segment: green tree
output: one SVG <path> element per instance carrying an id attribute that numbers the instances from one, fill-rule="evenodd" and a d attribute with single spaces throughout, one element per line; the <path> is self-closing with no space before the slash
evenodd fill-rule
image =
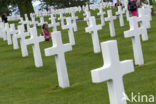
<path id="1" fill-rule="evenodd" d="M 24 17 L 24 14 L 27 14 L 29 19 L 30 19 L 30 13 L 33 13 L 34 11 L 33 5 L 32 4 L 32 0 L 14 0 L 14 3 L 15 1 L 19 9 L 20 13 L 21 16 Z"/>
<path id="2" fill-rule="evenodd" d="M 0 0 L 0 15 L 2 15 L 4 13 L 9 14 L 10 12 L 8 8 L 8 0 Z"/>
<path id="3" fill-rule="evenodd" d="M 48 5 L 53 6 L 59 8 L 71 7 L 76 6 L 81 6 L 86 4 L 86 2 L 87 4 L 89 0 L 41 0 L 39 1 L 43 2 L 44 5 L 45 3 L 48 7 Z"/>
<path id="4" fill-rule="evenodd" d="M 7 13 L 8 15 L 10 11 L 9 11 L 8 7 L 11 6 L 17 6 L 19 10 L 21 16 L 24 17 L 24 14 L 27 14 L 29 19 L 30 19 L 30 13 L 33 13 L 34 11 L 33 5 L 32 4 L 32 0 L 0 0 L 0 13 L 2 14 L 3 13 Z"/>

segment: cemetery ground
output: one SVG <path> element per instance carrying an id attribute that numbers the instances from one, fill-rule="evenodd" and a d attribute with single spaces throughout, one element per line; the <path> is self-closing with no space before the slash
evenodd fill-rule
<path id="1" fill-rule="evenodd" d="M 28 47 L 29 52 L 29 56 L 25 58 L 22 58 L 20 50 L 14 51 L 12 46 L 8 46 L 7 43 L 0 39 L 0 86 L 0 104 L 109 104 L 109 100 L 107 86 L 106 82 L 98 84 L 93 84 L 91 80 L 91 75 L 90 71 L 97 68 L 102 66 L 103 64 L 102 54 L 94 54 L 93 49 L 91 35 L 85 32 L 86 22 L 78 22 L 78 31 L 74 33 L 75 37 L 76 44 L 73 48 L 73 50 L 65 54 L 66 58 L 68 73 L 71 87 L 63 89 L 58 87 L 57 74 L 56 69 L 55 60 L 54 56 L 50 57 L 45 57 L 44 53 L 44 49 L 52 46 L 52 42 L 44 42 L 40 43 L 40 44 L 44 65 L 42 68 L 35 68 L 33 58 L 32 46 Z M 132 92 L 137 95 L 139 93 L 142 95 L 153 95 L 156 97 L 156 61 L 156 16 L 153 16 L 153 19 L 151 23 L 151 29 L 148 30 L 149 40 L 145 42 L 142 42 L 142 46 L 145 63 L 143 66 L 135 66 L 135 72 L 127 75 L 124 77 L 125 93 L 130 97 Z M 115 22 L 116 37 L 112 38 L 110 36 L 108 22 L 99 33 L 99 38 L 101 43 L 108 40 L 117 40 L 118 44 L 119 54 L 121 60 L 133 59 L 133 55 L 132 44 L 131 38 L 125 39 L 123 32 L 129 29 L 129 25 L 125 18 L 125 27 L 120 27 L 118 18 Z M 68 35 L 66 30 L 61 30 L 63 40 L 64 44 L 68 42 Z M 38 28 L 38 33 L 41 33 L 41 28 Z M 101 23 L 98 20 L 97 23 Z M 132 104 L 129 101 L 128 104 Z M 133 103 L 134 104 L 139 104 L 134 102 Z"/>

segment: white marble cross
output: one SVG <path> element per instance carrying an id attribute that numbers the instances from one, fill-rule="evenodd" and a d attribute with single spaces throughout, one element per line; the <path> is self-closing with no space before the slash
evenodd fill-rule
<path id="1" fill-rule="evenodd" d="M 4 30 L 3 32 L 4 29 L 4 25 L 3 22 L 0 21 L 0 38 L 3 38 L 4 33 L 3 35 Z M 0 19 L 1 19 L 1 18 L 0 17 Z"/>
<path id="2" fill-rule="evenodd" d="M 102 6 L 101 8 L 100 6 L 98 15 L 100 15 L 101 21 L 101 25 L 104 26 L 105 24 L 105 19 L 104 14 L 105 16 L 106 12 L 104 12 Z"/>
<path id="3" fill-rule="evenodd" d="M 129 1 L 128 0 L 124 0 L 124 10 L 126 13 L 126 17 L 127 21 L 129 21 L 130 13 L 129 15 L 128 4 Z"/>
<path id="4" fill-rule="evenodd" d="M 42 17 L 44 16 L 40 17 L 40 23 L 38 23 L 38 26 L 43 26 L 43 24 L 47 24 L 49 23 L 44 21 L 44 17 Z"/>
<path id="5" fill-rule="evenodd" d="M 86 28 L 85 31 L 91 33 L 92 37 L 93 45 L 94 49 L 94 53 L 99 53 L 101 51 L 100 48 L 100 44 L 98 34 L 98 30 L 101 30 L 102 28 L 102 26 L 100 25 L 96 25 L 96 21 L 95 17 L 90 17 L 89 20 L 90 23 L 88 24 L 90 24 L 89 27 Z"/>
<path id="6" fill-rule="evenodd" d="M 33 25 L 35 28 L 38 23 L 39 25 L 38 21 L 36 21 L 34 16 L 31 17 L 32 22 L 31 20 L 30 25 Z"/>
<path id="7" fill-rule="evenodd" d="M 74 24 L 74 31 L 77 31 L 77 21 L 75 21 L 79 18 L 76 16 L 75 17 L 75 12 L 72 12 L 71 14 L 72 18 L 71 16 L 72 23 Z"/>
<path id="8" fill-rule="evenodd" d="M 21 24 L 25 24 L 25 22 L 21 16 L 19 23 Z"/>
<path id="9" fill-rule="evenodd" d="M 113 37 L 117 34 L 115 32 L 114 21 L 112 21 L 116 19 L 116 16 L 112 16 L 112 10 L 109 10 L 107 11 L 108 17 L 105 18 L 105 21 L 109 21 L 110 34 L 112 38 Z"/>
<path id="10" fill-rule="evenodd" d="M 29 15 L 25 14 L 25 21 L 29 21 L 28 16 Z"/>
<path id="11" fill-rule="evenodd" d="M 49 24 L 49 27 L 52 27 L 54 33 L 55 30 L 56 32 L 57 30 L 57 26 L 61 25 L 60 24 L 59 22 L 56 22 L 56 17 L 52 17 L 48 19 L 52 20 L 51 21 L 51 24 Z"/>
<path id="12" fill-rule="evenodd" d="M 22 25 L 23 25 L 24 29 L 25 32 L 25 28 L 24 26 L 26 23 L 27 26 L 27 30 L 29 30 L 30 26 L 29 27 L 30 23 L 30 22 L 26 14 L 25 15 L 25 22 L 21 16 L 20 21 L 19 23 Z"/>
<path id="13" fill-rule="evenodd" d="M 5 25 L 2 21 L 0 24 L 0 29 L 1 39 L 2 37 L 5 42 L 7 40 L 6 33 Z"/>
<path id="14" fill-rule="evenodd" d="M 68 29 L 68 31 L 69 41 L 71 45 L 75 45 L 75 41 L 73 29 L 74 28 L 74 24 L 72 22 L 71 18 L 69 17 L 66 18 L 67 24 L 63 26 L 62 25 L 62 29 Z"/>
<path id="15" fill-rule="evenodd" d="M 127 104 L 126 101 L 126 99 L 123 100 L 125 91 L 124 92 L 123 76 L 129 73 L 134 72 L 134 68 L 133 61 L 131 60 L 120 61 L 119 58 L 118 50 L 117 45 L 117 41 L 115 40 L 110 41 L 101 43 L 103 59 L 104 61 L 104 66 L 100 68 L 92 70 L 91 72 L 92 80 L 93 83 L 99 83 L 107 81 L 108 90 L 109 94 L 110 104 Z"/>
<path id="16" fill-rule="evenodd" d="M 146 5 L 146 9 L 145 7 L 144 10 L 147 14 L 149 17 L 151 21 L 152 19 L 152 14 L 151 16 L 152 10 L 150 10 L 154 7 L 150 5 Z"/>
<path id="17" fill-rule="evenodd" d="M 143 57 L 141 44 L 140 39 L 140 35 L 142 35 L 143 40 L 147 40 L 148 38 L 146 34 L 147 34 L 147 31 L 145 27 L 140 27 L 139 29 L 138 24 L 138 18 L 136 17 L 130 17 L 129 20 L 130 26 L 130 30 L 124 32 L 124 33 L 125 38 L 131 37 L 132 39 L 133 50 L 135 62 L 136 65 L 143 65 L 144 63 L 144 59 Z"/>
<path id="18" fill-rule="evenodd" d="M 87 25 L 89 26 L 89 19 L 91 16 L 90 11 L 86 10 L 88 11 L 85 11 L 84 16 L 86 16 L 84 19 L 84 21 L 87 21 Z"/>
<path id="19" fill-rule="evenodd" d="M 24 57 L 28 56 L 28 52 L 27 47 L 24 41 L 27 36 L 29 36 L 29 33 L 28 32 L 24 32 L 23 27 L 22 26 L 18 26 L 18 31 L 19 31 L 17 35 L 16 33 L 16 37 L 17 39 L 20 38 L 20 42 L 21 46 L 22 57 Z"/>
<path id="20" fill-rule="evenodd" d="M 144 8 L 140 8 L 138 9 L 139 15 L 139 21 L 141 21 L 141 26 L 143 26 L 148 29 L 151 28 L 150 21 L 150 17 L 147 15 L 145 13 L 143 9 Z"/>
<path id="21" fill-rule="evenodd" d="M 27 29 L 28 31 L 30 27 L 29 24 L 30 26 L 30 21 L 28 19 L 27 15 L 25 15 L 26 17 L 24 18 L 26 18 L 25 22 L 21 16 L 19 24 L 20 23 L 22 26 L 23 24 L 24 30 L 25 32 L 25 28 L 24 25 L 26 24 L 27 25 Z"/>
<path id="22" fill-rule="evenodd" d="M 11 33 L 11 28 L 9 28 L 9 24 L 7 23 L 5 23 L 5 28 L 7 36 L 7 39 L 8 45 L 12 45 L 12 39 L 11 36 L 12 38 Z"/>
<path id="23" fill-rule="evenodd" d="M 50 56 L 55 55 L 56 64 L 58 77 L 59 86 L 62 88 L 65 88 L 70 86 L 69 81 L 67 69 L 66 65 L 65 56 L 64 54 L 66 54 L 64 53 L 72 50 L 72 48 L 71 44 L 67 43 L 69 44 L 63 44 L 62 42 L 61 33 L 58 31 L 56 31 L 52 33 L 53 35 L 53 47 L 45 49 L 45 54 L 46 56 Z"/>
<path id="24" fill-rule="evenodd" d="M 36 68 L 37 67 L 42 67 L 43 65 L 43 64 L 40 48 L 39 43 L 44 41 L 45 40 L 43 36 L 37 36 L 37 31 L 36 27 L 34 27 L 30 29 L 31 38 L 29 39 L 25 39 L 24 41 L 26 45 L 31 45 L 32 44 L 34 59 Z"/>
<path id="25" fill-rule="evenodd" d="M 61 21 L 61 25 L 64 26 L 64 21 L 66 18 L 67 17 L 63 17 L 63 13 L 60 13 L 60 17 L 57 19 Z"/>
<path id="26" fill-rule="evenodd" d="M 129 11 L 130 10 L 126 9 L 126 17 L 127 21 L 129 21 L 130 15 Z"/>
<path id="27" fill-rule="evenodd" d="M 116 12 L 116 15 L 119 15 L 120 25 L 122 28 L 124 26 L 124 22 L 123 15 L 125 13 L 124 10 L 123 11 L 121 6 L 118 6 L 118 12 Z"/>
<path id="28" fill-rule="evenodd" d="M 25 16 L 25 20 L 23 24 L 26 24 L 27 25 L 27 29 L 29 29 L 30 26 L 29 25 L 31 24 L 31 20 L 30 22 L 26 13 Z"/>
<path id="29" fill-rule="evenodd" d="M 35 14 L 34 13 L 30 13 L 31 20 L 33 18 L 35 18 Z"/>
<path id="30" fill-rule="evenodd" d="M 12 24 L 10 25 L 12 37 L 13 47 L 14 51 L 15 50 L 19 49 L 18 41 L 16 35 L 18 32 L 19 31 L 15 29 L 15 24 Z"/>

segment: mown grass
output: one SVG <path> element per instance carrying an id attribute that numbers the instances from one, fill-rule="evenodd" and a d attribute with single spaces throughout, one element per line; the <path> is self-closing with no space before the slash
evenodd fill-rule
<path id="1" fill-rule="evenodd" d="M 56 68 L 54 56 L 50 57 L 45 57 L 44 53 L 44 49 L 52 46 L 52 42 L 44 42 L 40 43 L 41 50 L 44 64 L 44 67 L 40 68 L 35 68 L 33 58 L 32 48 L 30 45 L 28 48 L 29 52 L 29 56 L 25 58 L 21 57 L 21 50 L 14 51 L 12 46 L 8 46 L 7 43 L 0 39 L 0 104 L 109 104 L 109 100 L 106 82 L 98 84 L 93 84 L 91 80 L 91 76 L 90 71 L 97 68 L 103 65 L 102 53 L 94 54 L 93 49 L 91 35 L 85 32 L 86 22 L 78 22 L 78 30 L 75 34 L 76 45 L 74 46 L 72 51 L 65 54 L 68 71 L 70 82 L 70 88 L 62 89 L 58 87 Z M 142 42 L 142 47 L 145 61 L 145 65 L 141 66 L 135 66 L 135 72 L 124 76 L 124 83 L 126 92 L 129 97 L 132 91 L 136 94 L 139 92 L 142 94 L 151 95 L 156 95 L 156 60 L 156 26 L 156 16 L 153 16 L 153 19 L 151 23 L 152 28 L 148 30 L 149 40 L 145 42 Z M 100 43 L 109 40 L 118 40 L 118 47 L 120 56 L 120 60 L 133 59 L 132 43 L 131 38 L 125 39 L 122 31 L 129 30 L 129 25 L 125 18 L 125 27 L 120 27 L 118 18 L 115 22 L 116 37 L 110 39 L 108 22 L 99 32 Z M 68 37 L 67 30 L 62 30 L 59 26 L 59 30 L 61 30 L 63 41 L 64 43 L 68 43 Z M 37 31 L 40 33 L 40 26 Z M 101 21 L 97 21 L 98 25 Z M 138 104 L 137 102 L 132 104 Z"/>

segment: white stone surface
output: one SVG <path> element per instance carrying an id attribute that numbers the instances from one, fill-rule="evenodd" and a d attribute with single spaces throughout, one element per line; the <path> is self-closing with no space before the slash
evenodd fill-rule
<path id="1" fill-rule="evenodd" d="M 60 17 L 57 19 L 61 21 L 61 26 L 64 26 L 65 22 L 64 24 L 64 20 L 67 18 L 63 16 L 63 13 L 60 13 Z"/>
<path id="2" fill-rule="evenodd" d="M 29 34 L 28 32 L 24 32 L 23 28 L 20 24 L 20 26 L 18 26 L 18 31 L 19 31 L 17 35 L 16 33 L 16 38 L 18 39 L 19 38 L 20 39 L 20 43 L 21 47 L 22 57 L 24 57 L 28 56 L 28 52 L 27 47 L 25 43 L 26 42 L 24 42 L 26 37 L 30 35 Z"/>
<path id="3" fill-rule="evenodd" d="M 84 11 L 86 12 L 82 15 L 86 16 L 84 19 L 85 22 L 86 20 L 88 27 L 89 25 L 89 19 L 91 16 L 90 11 L 86 10 L 88 11 Z"/>
<path id="4" fill-rule="evenodd" d="M 77 31 L 77 21 L 75 21 L 79 18 L 75 15 L 75 12 L 71 12 L 71 19 L 74 26 L 74 31 Z"/>
<path id="5" fill-rule="evenodd" d="M 13 47 L 14 51 L 15 50 L 19 49 L 18 41 L 16 35 L 17 33 L 18 35 L 18 30 L 15 29 L 15 24 L 12 24 L 10 25 L 12 37 Z"/>
<path id="6" fill-rule="evenodd" d="M 8 45 L 12 45 L 12 42 L 11 31 L 8 23 L 5 23 L 5 27 L 7 38 Z"/>
<path id="7" fill-rule="evenodd" d="M 0 24 L 0 31 L 1 39 L 2 37 L 5 42 L 7 40 L 6 33 L 5 25 L 2 21 Z"/>
<path id="8" fill-rule="evenodd" d="M 116 12 L 116 15 L 119 15 L 120 26 L 123 27 L 124 26 L 124 22 L 123 15 L 125 13 L 124 10 L 123 11 L 121 6 L 118 6 L 118 12 Z"/>
<path id="9" fill-rule="evenodd" d="M 108 90 L 109 94 L 110 104 L 127 104 L 126 101 L 126 99 L 123 100 L 124 96 L 125 97 L 123 93 L 125 92 L 124 90 L 123 77 L 124 75 L 129 73 L 134 72 L 134 70 L 133 61 L 131 60 L 120 61 L 119 58 L 118 50 L 117 45 L 117 41 L 113 40 L 111 41 L 101 43 L 103 59 L 104 63 L 104 66 L 100 68 L 92 70 L 91 73 L 93 83 L 99 83 L 107 81 Z"/>
<path id="10" fill-rule="evenodd" d="M 150 22 L 150 18 L 147 14 L 146 16 L 144 9 L 143 11 L 143 8 L 139 8 L 138 10 L 139 14 L 139 21 L 141 21 L 141 26 L 143 26 L 147 28 L 147 29 L 151 28 Z"/>
<path id="11" fill-rule="evenodd" d="M 129 21 L 130 13 L 129 15 L 128 5 L 129 1 L 128 0 L 124 0 L 124 4 L 123 2 L 124 6 L 123 10 L 126 12 L 126 17 L 127 21 Z"/>
<path id="12" fill-rule="evenodd" d="M 44 16 L 40 17 L 40 23 L 38 23 L 38 26 L 43 26 L 43 24 L 47 24 L 49 23 L 44 21 L 44 17 L 42 17 Z"/>
<path id="13" fill-rule="evenodd" d="M 62 29 L 68 29 L 68 31 L 69 41 L 71 45 L 75 45 L 75 41 L 74 34 L 73 30 L 75 26 L 74 27 L 74 23 L 72 23 L 72 21 L 70 17 L 66 18 L 66 20 L 67 24 L 63 26 L 62 25 Z"/>
<path id="14" fill-rule="evenodd" d="M 33 17 L 32 15 L 30 23 L 29 24 L 34 26 L 32 27 L 35 27 L 39 24 L 37 20 L 36 22 L 34 15 Z"/>
<path id="15" fill-rule="evenodd" d="M 98 34 L 98 30 L 101 30 L 102 29 L 102 25 L 96 25 L 96 21 L 95 17 L 90 17 L 89 20 L 89 25 L 90 23 L 89 27 L 86 28 L 85 31 L 91 33 L 92 37 L 93 46 L 94 50 L 94 53 L 99 53 L 101 51 L 100 46 L 100 44 Z"/>
<path id="16" fill-rule="evenodd" d="M 59 22 L 56 22 L 56 17 L 52 17 L 48 19 L 52 20 L 51 21 L 51 24 L 49 24 L 49 27 L 52 27 L 54 33 L 55 30 L 56 32 L 57 30 L 57 26 L 61 25 L 60 24 Z"/>
<path id="17" fill-rule="evenodd" d="M 34 27 L 30 29 L 31 37 L 30 39 L 25 39 L 24 41 L 26 45 L 32 45 L 34 58 L 35 66 L 38 67 L 42 67 L 43 65 L 43 64 L 40 48 L 39 43 L 44 41 L 45 40 L 43 36 L 37 36 L 37 31 L 36 27 Z"/>
<path id="18" fill-rule="evenodd" d="M 154 8 L 150 5 L 146 5 L 146 8 L 145 6 L 144 10 L 147 14 L 149 17 L 151 21 L 152 19 L 152 14 L 151 16 L 152 12 L 152 8 Z"/>
<path id="19" fill-rule="evenodd" d="M 70 86 L 68 76 L 66 64 L 65 57 L 64 53 L 72 50 L 72 48 L 71 44 L 67 43 L 69 44 L 63 44 L 62 42 L 61 33 L 57 31 L 56 31 L 52 33 L 53 35 L 53 47 L 45 49 L 45 54 L 46 56 L 50 56 L 55 55 L 56 64 L 57 68 L 58 79 L 59 85 L 61 88 L 65 88 Z"/>
<path id="20" fill-rule="evenodd" d="M 104 26 L 105 24 L 105 16 L 103 16 L 107 13 L 104 11 L 103 10 L 102 6 L 101 8 L 100 6 L 99 11 L 97 15 L 99 15 L 101 20 L 101 25 Z"/>
<path id="21" fill-rule="evenodd" d="M 22 26 L 23 24 L 24 30 L 25 32 L 25 28 L 24 25 L 28 26 L 27 27 L 28 32 L 29 31 L 31 20 L 30 22 L 26 14 L 25 15 L 25 20 L 22 19 L 24 18 L 20 18 L 20 22 L 19 22 Z"/>
<path id="22" fill-rule="evenodd" d="M 110 34 L 110 36 L 113 37 L 117 34 L 115 32 L 114 21 L 112 21 L 116 19 L 116 16 L 112 16 L 112 10 L 109 10 L 107 11 L 108 17 L 104 18 L 106 19 L 104 20 L 109 22 Z"/>
<path id="23" fill-rule="evenodd" d="M 25 15 L 25 21 L 29 21 L 28 16 L 27 14 L 23 14 Z"/>
<path id="24" fill-rule="evenodd" d="M 130 26 L 130 30 L 124 32 L 125 39 L 126 38 L 127 38 L 131 37 L 132 39 L 133 50 L 135 62 L 136 65 L 143 65 L 144 63 L 144 59 L 143 57 L 141 44 L 140 39 L 140 35 L 144 36 L 143 37 L 144 41 L 145 40 L 147 39 L 146 35 L 142 35 L 143 34 L 147 34 L 147 30 L 143 27 L 140 27 L 139 29 L 138 24 L 138 18 L 136 17 L 130 17 L 129 20 Z"/>
<path id="25" fill-rule="evenodd" d="M 126 17 L 127 21 L 129 21 L 130 15 L 129 10 L 126 10 Z"/>

